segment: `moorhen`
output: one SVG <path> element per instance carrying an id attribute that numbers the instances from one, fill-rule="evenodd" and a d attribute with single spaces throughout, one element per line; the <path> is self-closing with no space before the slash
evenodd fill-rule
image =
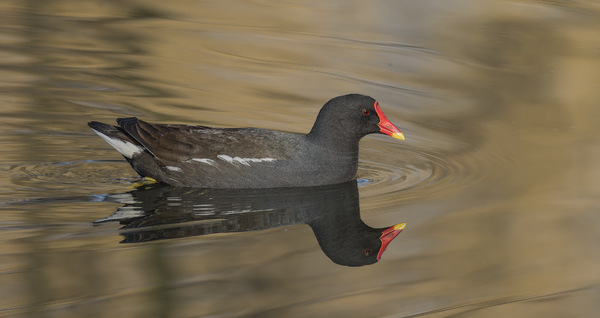
<path id="1" fill-rule="evenodd" d="M 376 100 L 368 96 L 356 94 L 351 94 L 333 98 L 322 107 L 309 134 L 301 134 L 256 128 L 219 128 L 174 124 L 151 124 L 133 117 L 117 119 L 118 127 L 94 121 L 87 123 L 93 130 L 119 152 L 131 165 L 138 174 L 165 184 L 176 186 L 211 188 L 266 188 L 314 186 L 340 183 L 355 179 L 358 166 L 358 145 L 361 138 L 372 133 L 383 133 L 404 141 L 404 135 L 385 116 Z"/>

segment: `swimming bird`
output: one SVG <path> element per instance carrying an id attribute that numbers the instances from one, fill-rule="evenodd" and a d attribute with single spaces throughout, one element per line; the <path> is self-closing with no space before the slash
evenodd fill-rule
<path id="1" fill-rule="evenodd" d="M 258 128 L 221 128 L 175 124 L 152 124 L 134 117 L 117 119 L 118 126 L 92 121 L 87 124 L 124 157 L 138 174 L 165 184 L 176 186 L 211 188 L 270 188 L 315 186 L 340 183 L 356 178 L 358 164 L 359 142 L 362 137 L 374 133 L 382 133 L 404 141 L 403 133 L 386 118 L 378 102 L 370 96 L 351 94 L 331 99 L 322 107 L 310 132 L 306 134 L 301 134 Z"/>

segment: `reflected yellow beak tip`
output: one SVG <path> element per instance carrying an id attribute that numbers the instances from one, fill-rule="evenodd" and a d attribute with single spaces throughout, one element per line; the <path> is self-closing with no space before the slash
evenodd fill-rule
<path id="1" fill-rule="evenodd" d="M 397 133 L 393 133 L 391 136 L 394 138 L 401 140 L 405 140 L 405 138 L 403 134 L 404 133 L 399 132 Z"/>
<path id="2" fill-rule="evenodd" d="M 402 230 L 406 227 L 406 223 L 400 223 L 393 226 L 394 231 L 395 230 Z"/>

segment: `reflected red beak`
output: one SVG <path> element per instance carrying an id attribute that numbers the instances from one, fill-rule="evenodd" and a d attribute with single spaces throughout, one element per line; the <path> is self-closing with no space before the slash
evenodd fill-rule
<path id="1" fill-rule="evenodd" d="M 377 260 L 381 260 L 380 259 L 383 253 L 394 238 L 405 228 L 406 224 L 407 223 L 400 223 L 388 228 L 383 231 L 381 236 L 380 239 L 382 243 L 381 247 L 377 256 Z"/>
<path id="2" fill-rule="evenodd" d="M 379 129 L 380 127 L 380 132 L 381 132 L 390 136 L 397 139 L 404 140 L 405 140 L 404 136 L 400 130 L 387 119 L 380 107 L 378 102 L 376 101 L 375 100 L 374 107 L 380 120 L 378 124 Z"/>

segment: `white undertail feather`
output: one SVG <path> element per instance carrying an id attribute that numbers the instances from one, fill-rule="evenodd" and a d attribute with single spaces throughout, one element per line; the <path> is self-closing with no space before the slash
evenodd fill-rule
<path id="1" fill-rule="evenodd" d="M 91 129 L 97 134 L 116 150 L 125 157 L 131 159 L 135 155 L 140 153 L 144 151 L 143 147 L 136 145 L 130 142 L 110 137 L 94 129 Z"/>

